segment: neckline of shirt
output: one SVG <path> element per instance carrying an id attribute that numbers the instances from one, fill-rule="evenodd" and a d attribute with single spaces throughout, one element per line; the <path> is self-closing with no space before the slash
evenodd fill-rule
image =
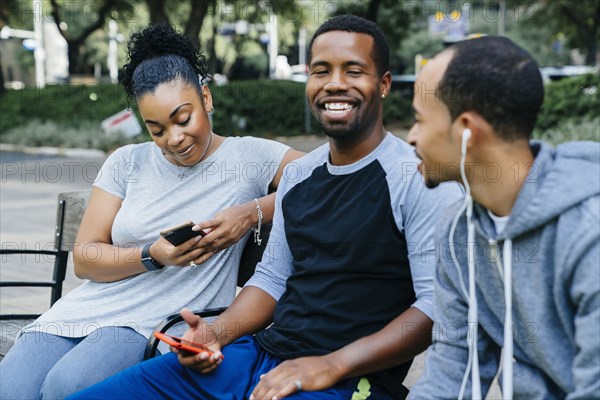
<path id="1" fill-rule="evenodd" d="M 378 146 L 372 151 L 364 157 L 357 161 L 351 164 L 338 166 L 330 163 L 329 158 L 330 152 L 328 147 L 326 164 L 328 172 L 333 175 L 346 175 L 351 174 L 363 168 L 379 157 L 384 150 L 388 147 L 389 143 L 395 137 L 388 131 L 386 131 L 386 135 Z"/>

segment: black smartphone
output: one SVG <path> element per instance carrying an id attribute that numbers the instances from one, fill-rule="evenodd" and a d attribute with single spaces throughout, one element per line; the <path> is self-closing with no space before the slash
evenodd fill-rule
<path id="1" fill-rule="evenodd" d="M 201 235 L 202 236 L 207 234 L 203 231 L 193 231 L 192 228 L 195 224 L 191 221 L 162 231 L 161 230 L 160 235 L 171 243 L 175 246 L 179 245 L 194 237 Z"/>

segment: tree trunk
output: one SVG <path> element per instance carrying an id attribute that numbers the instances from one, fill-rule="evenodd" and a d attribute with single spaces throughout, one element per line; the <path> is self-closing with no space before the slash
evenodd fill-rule
<path id="1" fill-rule="evenodd" d="M 81 72 L 79 66 L 80 48 L 80 44 L 73 41 L 68 42 L 68 60 L 69 64 L 68 68 L 69 72 L 69 77 L 73 75 L 80 74 Z"/>
<path id="2" fill-rule="evenodd" d="M 2 57 L 0 57 L 0 98 L 2 98 L 5 92 L 5 82 L 3 73 L 2 68 L 2 61 L 1 63 Z"/>
<path id="3" fill-rule="evenodd" d="M 596 65 L 597 61 L 598 43 L 596 39 L 598 35 L 598 27 L 596 26 L 593 30 L 588 42 L 587 49 L 586 60 L 586 64 L 591 66 Z"/>
<path id="4" fill-rule="evenodd" d="M 186 23 L 184 34 L 193 38 L 198 39 L 201 29 L 210 5 L 215 3 L 215 0 L 191 0 L 191 7 L 192 7 L 190 15 Z"/>
<path id="5" fill-rule="evenodd" d="M 381 4 L 381 0 L 371 0 L 369 3 L 366 18 L 367 19 L 374 22 L 376 21 L 379 9 Z"/>
<path id="6" fill-rule="evenodd" d="M 586 65 L 597 65 L 598 61 L 597 58 L 598 50 L 598 39 L 600 27 L 600 3 L 598 3 L 596 9 L 595 15 L 591 29 L 587 50 L 586 61 Z"/>
<path id="7" fill-rule="evenodd" d="M 146 0 L 150 15 L 150 24 L 156 24 L 161 22 L 165 22 L 169 23 L 169 20 L 165 12 L 165 0 Z"/>
<path id="8" fill-rule="evenodd" d="M 208 45 L 208 71 L 211 76 L 215 74 L 217 69 L 216 43 L 217 32 L 216 13 L 216 1 L 213 4 L 213 13 L 212 30 L 211 39 Z"/>
<path id="9" fill-rule="evenodd" d="M 79 63 L 79 55 L 87 37 L 97 30 L 103 27 L 107 16 L 110 12 L 117 4 L 119 0 L 104 0 L 103 4 L 98 9 L 98 18 L 89 25 L 83 29 L 81 33 L 77 37 L 73 37 L 66 32 L 61 27 L 62 17 L 61 19 L 60 6 L 56 0 L 50 0 L 51 6 L 51 14 L 60 33 L 66 41 L 68 48 L 69 74 L 80 72 Z"/>

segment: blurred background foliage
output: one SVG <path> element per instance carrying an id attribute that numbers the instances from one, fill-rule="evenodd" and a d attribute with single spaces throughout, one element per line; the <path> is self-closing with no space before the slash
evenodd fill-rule
<path id="1" fill-rule="evenodd" d="M 131 33 L 153 23 L 167 20 L 184 33 L 197 37 L 208 62 L 210 75 L 221 76 L 229 83 L 222 86 L 210 85 L 215 100 L 214 131 L 224 135 L 248 135 L 269 136 L 294 135 L 320 132 L 314 120 L 307 126 L 305 122 L 304 84 L 300 82 L 269 80 L 266 27 L 277 15 L 278 27 L 278 54 L 286 56 L 290 65 L 299 64 L 302 58 L 298 34 L 305 29 L 307 43 L 317 27 L 332 15 L 351 13 L 364 16 L 378 23 L 384 31 L 391 51 L 391 71 L 396 76 L 416 73 L 415 56 L 431 57 L 445 46 L 444 37 L 431 34 L 428 27 L 430 17 L 438 11 L 462 10 L 466 2 L 443 0 L 399 1 L 395 0 L 339 0 L 335 1 L 303 0 L 253 1 L 215 0 L 106 0 L 73 2 L 69 0 L 43 0 L 44 17 L 55 22 L 68 44 L 70 84 L 2 91 L 0 102 L 0 142 L 16 142 L 32 145 L 53 145 L 110 148 L 129 141 L 122 137 L 106 137 L 100 128 L 100 121 L 128 107 L 121 88 L 108 82 L 108 19 L 114 19 L 122 36 L 119 46 L 118 66 L 125 63 L 125 45 Z M 503 1 L 470 1 L 468 23 L 470 32 L 485 34 L 504 34 L 531 52 L 541 66 L 560 66 L 575 63 L 596 64 L 600 37 L 600 0 L 507 0 Z M 554 142 L 580 138 L 598 140 L 599 109 L 598 74 L 547 83 L 546 99 L 535 136 L 548 138 Z M 406 90 L 396 90 L 386 100 L 384 115 L 385 125 L 406 129 L 412 122 L 411 100 Z M 0 28 L 8 24 L 11 28 L 32 29 L 31 0 L 8 0 L 0 2 Z M 23 70 L 32 71 L 34 67 L 32 52 L 20 49 L 14 54 Z M 81 77 L 93 77 L 92 86 L 76 84 Z M 145 133 L 133 141 L 148 140 Z M 240 21 L 244 21 L 244 29 L 238 30 Z"/>

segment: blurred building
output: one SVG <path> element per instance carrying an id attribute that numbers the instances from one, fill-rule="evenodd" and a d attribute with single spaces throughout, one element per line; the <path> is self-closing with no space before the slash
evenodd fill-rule
<path id="1" fill-rule="evenodd" d="M 32 31 L 12 29 L 5 25 L 0 36 L 0 53 L 2 57 L 2 71 L 7 86 L 15 88 L 26 86 L 31 87 L 35 85 L 34 51 L 37 45 Z M 68 80 L 68 65 L 67 44 L 65 40 L 60 34 L 54 22 L 43 20 L 42 32 L 44 55 L 44 62 L 45 80 L 46 84 L 63 83 Z"/>

